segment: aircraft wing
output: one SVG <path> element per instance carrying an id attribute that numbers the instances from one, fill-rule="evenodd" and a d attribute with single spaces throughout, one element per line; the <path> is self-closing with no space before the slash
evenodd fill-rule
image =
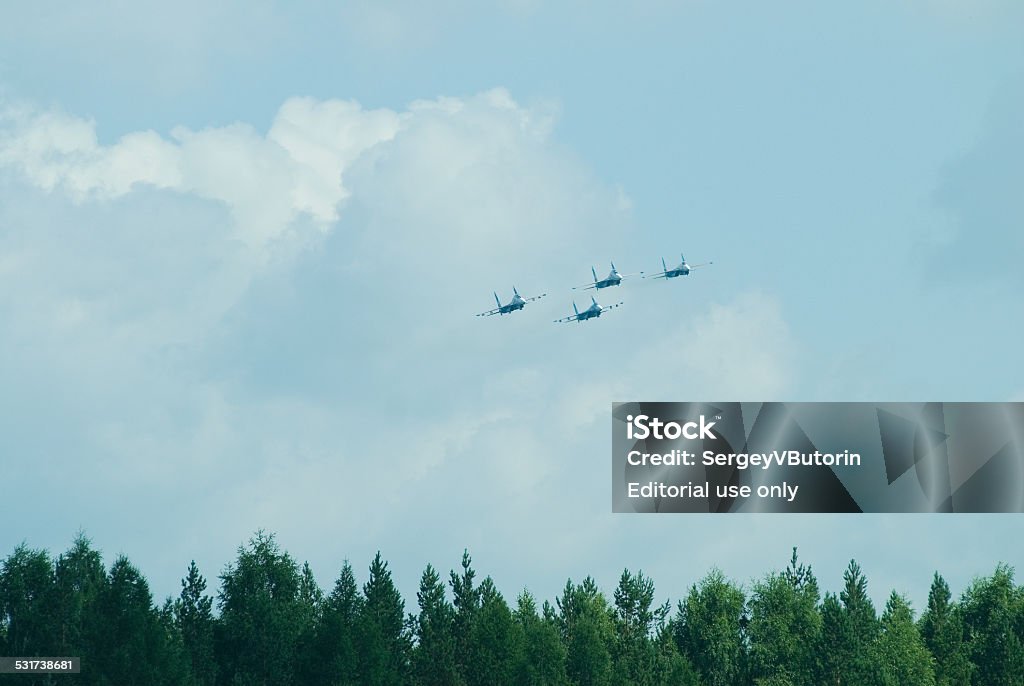
<path id="1" fill-rule="evenodd" d="M 579 320 L 579 315 L 571 315 L 560 319 L 554 320 L 554 323 L 563 323 L 577 321 Z"/>
<path id="2" fill-rule="evenodd" d="M 709 261 L 710 262 L 696 264 L 692 265 L 688 265 L 691 269 L 706 266 L 713 264 L 713 262 Z"/>
<path id="3" fill-rule="evenodd" d="M 662 273 L 653 274 L 644 276 L 643 278 L 667 278 L 667 272 L 660 272 Z"/>
<path id="4" fill-rule="evenodd" d="M 486 312 L 477 314 L 478 317 L 489 316 L 496 314 L 498 314 L 500 310 L 500 308 L 496 308 Z"/>
<path id="5" fill-rule="evenodd" d="M 546 296 L 547 294 L 545 293 L 543 294 L 525 299 L 525 302 L 529 303 L 540 299 Z"/>

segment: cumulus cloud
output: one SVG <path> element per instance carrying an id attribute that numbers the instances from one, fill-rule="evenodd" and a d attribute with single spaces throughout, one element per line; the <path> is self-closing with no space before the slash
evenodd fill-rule
<path id="1" fill-rule="evenodd" d="M 284 103 L 265 137 L 244 123 L 195 131 L 176 127 L 167 138 L 152 131 L 132 132 L 107 147 L 98 143 L 95 123 L 59 112 L 39 111 L 24 106 L 10 107 L 0 120 L 0 164 L 20 171 L 29 182 L 47 191 L 61 189 L 77 202 L 115 199 L 140 186 L 183 192 L 223 203 L 233 214 L 241 241 L 258 247 L 275 238 L 303 213 L 323 227 L 337 220 L 337 206 L 348 194 L 341 181 L 346 167 L 368 149 L 395 136 L 400 124 L 400 114 L 387 110 L 365 111 L 356 103 L 295 98 Z"/>
<path id="2" fill-rule="evenodd" d="M 487 549 L 494 533 L 533 538 L 535 549 L 553 564 L 570 565 L 597 549 L 610 526 L 579 535 L 594 510 L 606 513 L 604 469 L 594 469 L 594 456 L 607 454 L 605 422 L 614 399 L 768 397 L 788 391 L 790 331 L 776 300 L 762 293 L 705 302 L 679 321 L 658 314 L 678 288 L 653 288 L 596 323 L 558 327 L 550 321 L 572 308 L 569 288 L 610 257 L 640 263 L 625 189 L 602 182 L 553 139 L 554 109 L 522 106 L 501 89 L 473 96 L 416 101 L 402 111 L 362 109 L 356 102 L 294 98 L 283 103 L 266 134 L 246 124 L 200 130 L 128 133 L 109 145 L 99 142 L 93 121 L 34 108 L 8 109 L 1 134 L 0 313 L 7 324 L 0 336 L 0 372 L 20 391 L 0 397 L 5 435 L 24 460 L 22 478 L 43 471 L 69 510 L 56 518 L 70 531 L 82 525 L 136 556 L 160 589 L 174 590 L 177 566 L 192 555 L 216 565 L 258 526 L 275 530 L 297 550 L 314 551 L 313 566 L 329 575 L 343 557 L 368 558 L 376 547 L 391 548 L 395 567 L 414 571 L 439 550 Z M 513 317 L 478 319 L 471 315 L 492 307 L 492 289 L 507 299 L 514 284 L 525 294 L 550 294 Z M 437 524 L 431 537 L 410 539 L 405 527 L 428 511 Z M 183 535 L 147 550 L 146 533 L 172 526 Z M 516 560 L 490 548 L 494 567 L 515 569 Z M 6 507 L 29 507 L 17 494 Z M 345 546 L 322 546 L 332 536 Z"/>

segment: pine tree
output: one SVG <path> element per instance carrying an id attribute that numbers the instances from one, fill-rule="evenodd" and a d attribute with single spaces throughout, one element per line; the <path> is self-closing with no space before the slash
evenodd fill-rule
<path id="1" fill-rule="evenodd" d="M 194 682 L 198 686 L 211 686 L 215 683 L 217 670 L 214 653 L 214 619 L 212 610 L 213 598 L 205 594 L 207 583 L 193 560 L 190 564 L 186 576 L 181 582 L 182 589 L 178 601 L 174 606 L 175 621 L 178 628 Z"/>
<path id="2" fill-rule="evenodd" d="M 614 637 L 613 613 L 591 577 L 587 577 L 580 585 L 575 586 L 568 579 L 562 596 L 555 600 L 560 612 L 559 621 L 562 636 L 567 650 L 566 671 L 570 680 L 580 686 L 603 686 L 610 684 L 614 675 L 611 653 Z"/>
<path id="3" fill-rule="evenodd" d="M 289 686 L 294 682 L 296 647 L 302 628 L 303 611 L 299 595 L 300 577 L 297 565 L 291 557 L 280 549 L 273 536 L 260 530 L 248 545 L 239 548 L 237 561 L 221 574 L 221 589 L 218 595 L 220 612 L 218 651 L 225 684 L 241 683 L 262 686 Z"/>
<path id="4" fill-rule="evenodd" d="M 449 583 L 453 592 L 454 621 L 455 657 L 462 680 L 469 683 L 476 658 L 474 654 L 473 631 L 480 605 L 480 594 L 474 583 L 475 571 L 472 567 L 472 560 L 467 550 L 464 550 L 461 563 L 463 573 L 457 574 L 453 569 L 450 573 Z"/>
<path id="5" fill-rule="evenodd" d="M 396 686 L 407 682 L 408 675 L 409 655 L 411 647 L 405 624 L 404 603 L 393 583 L 387 564 L 378 551 L 370 565 L 369 578 L 363 588 L 363 600 L 359 621 L 360 630 L 357 641 L 359 648 L 361 682 L 369 686 Z"/>
<path id="6" fill-rule="evenodd" d="M 616 637 L 614 655 L 616 683 L 643 685 L 655 683 L 654 667 L 656 651 L 650 637 L 654 618 L 653 602 L 654 598 L 654 583 L 640 571 L 634 576 L 627 570 L 623 571 L 618 585 L 614 593 Z"/>
<path id="7" fill-rule="evenodd" d="M 414 682 L 419 686 L 456 686 L 463 683 L 455 658 L 455 644 L 454 629 L 455 611 L 446 599 L 445 588 L 437 571 L 429 563 L 421 577 L 417 598 L 419 610 L 415 623 L 415 630 L 417 642 L 413 662 Z"/>
<path id="8" fill-rule="evenodd" d="M 867 581 L 858 564 L 852 559 L 844 575 L 845 587 L 839 594 L 847 621 L 845 626 L 847 631 L 844 640 L 850 651 L 848 663 L 844 666 L 845 677 L 844 682 L 850 686 L 877 686 L 880 678 L 880 672 L 874 660 L 874 647 L 879 631 L 878 619 L 873 605 L 867 594 Z"/>
<path id="9" fill-rule="evenodd" d="M 951 594 L 947 582 L 936 572 L 928 595 L 928 608 L 922 616 L 919 627 L 923 640 L 935 659 L 935 673 L 937 686 L 958 686 L 970 683 L 972 666 L 970 662 L 964 637 L 964 630 L 962 617 L 951 602 Z"/>
<path id="10" fill-rule="evenodd" d="M 521 629 L 523 640 L 523 650 L 520 656 L 515 683 L 530 686 L 563 686 L 568 683 L 566 672 L 566 651 L 559 635 L 558 626 L 550 605 L 545 604 L 544 616 L 539 616 L 534 598 L 528 591 L 524 590 L 517 599 L 517 606 L 513 616 L 514 620 Z"/>
<path id="11" fill-rule="evenodd" d="M 352 686 L 358 683 L 358 659 L 357 644 L 358 626 L 362 612 L 362 601 L 351 565 L 346 561 L 331 593 L 324 600 L 320 623 L 316 632 L 315 641 L 317 658 L 314 682 L 342 686 Z"/>
<path id="12" fill-rule="evenodd" d="M 839 686 L 848 683 L 845 678 L 849 671 L 853 655 L 852 646 L 847 643 L 851 634 L 850 621 L 837 596 L 832 593 L 827 593 L 822 603 L 820 611 L 822 624 L 822 633 L 821 644 L 823 648 L 818 657 L 816 682 L 822 686 Z"/>
<path id="13" fill-rule="evenodd" d="M 123 555 L 114 562 L 94 607 L 91 624 L 96 628 L 92 643 L 94 652 L 89 655 L 89 673 L 94 681 L 127 686 L 146 686 L 173 683 L 174 673 L 172 656 L 167 653 L 168 643 L 147 583 L 139 571 Z"/>
<path id="14" fill-rule="evenodd" d="M 91 542 L 83 533 L 79 533 L 74 540 L 70 549 L 55 560 L 55 610 L 54 615 L 55 635 L 58 645 L 57 653 L 61 655 L 86 656 L 97 655 L 97 650 L 94 640 L 98 633 L 95 628 L 97 614 L 95 605 L 106 582 L 106 575 L 100 553 L 92 548 Z"/>
<path id="15" fill-rule="evenodd" d="M 491 577 L 486 577 L 479 587 L 480 606 L 471 631 L 471 653 L 475 656 L 469 670 L 467 682 L 468 686 L 483 686 L 515 683 L 515 667 L 522 650 L 523 636 L 513 621 L 510 609 L 496 588 Z"/>

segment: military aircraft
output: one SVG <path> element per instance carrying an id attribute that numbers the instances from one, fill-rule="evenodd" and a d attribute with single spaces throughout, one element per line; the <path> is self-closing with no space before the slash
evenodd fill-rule
<path id="1" fill-rule="evenodd" d="M 662 258 L 663 272 L 656 274 L 652 274 L 643 278 L 674 278 L 680 276 L 685 276 L 689 275 L 691 270 L 696 268 L 713 264 L 713 262 L 702 263 L 694 265 L 690 265 L 686 262 L 685 257 L 681 254 L 681 262 L 678 266 L 671 270 L 667 269 L 664 258 Z"/>
<path id="2" fill-rule="evenodd" d="M 592 266 L 592 272 L 594 280 L 592 284 L 578 286 L 571 288 L 574 290 L 602 289 L 607 287 L 620 285 L 621 281 L 626 278 L 637 275 L 633 274 L 621 275 L 615 267 L 613 261 L 611 264 L 611 271 L 606 278 L 599 280 L 596 275 L 596 270 Z M 640 276 L 644 272 L 638 272 Z"/>
<path id="3" fill-rule="evenodd" d="M 603 312 L 613 309 L 622 305 L 622 301 L 613 305 L 603 307 L 598 304 L 592 295 L 592 305 L 581 313 L 573 300 L 574 315 L 566 317 L 561 319 L 555 320 L 555 323 L 561 323 L 574 321 L 579 322 L 585 321 L 589 319 L 600 317 Z"/>
<path id="4" fill-rule="evenodd" d="M 498 307 L 494 309 L 475 315 L 479 317 L 488 316 L 497 314 L 502 315 L 511 313 L 524 308 L 526 303 L 532 302 L 546 296 L 545 294 L 524 299 L 518 292 L 513 286 L 514 295 L 508 304 L 502 305 L 495 291 L 494 296 Z"/>

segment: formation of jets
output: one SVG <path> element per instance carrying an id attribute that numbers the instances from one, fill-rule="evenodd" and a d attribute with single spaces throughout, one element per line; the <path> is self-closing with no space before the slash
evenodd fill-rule
<path id="1" fill-rule="evenodd" d="M 596 271 L 592 265 L 593 283 L 576 286 L 571 290 L 597 290 L 620 285 L 623 280 L 636 276 L 644 278 L 662 278 L 667 279 L 689 275 L 692 269 L 713 264 L 709 262 L 692 265 L 687 263 L 685 257 L 681 254 L 681 263 L 670 270 L 662 257 L 662 272 L 645 276 L 643 272 L 624 275 L 617 270 L 613 262 L 608 276 L 603 279 L 598 279 Z M 545 297 L 546 293 L 536 296 L 525 298 L 520 295 L 517 289 L 513 286 L 513 296 L 507 304 L 503 305 L 495 291 L 494 296 L 497 307 L 475 315 L 481 317 L 509 314 L 524 309 L 526 304 Z M 591 295 L 592 305 L 581 312 L 573 300 L 573 314 L 554 321 L 555 323 L 580 322 L 599 317 L 605 312 L 621 306 L 624 302 L 619 302 L 612 305 L 602 306 Z"/>

